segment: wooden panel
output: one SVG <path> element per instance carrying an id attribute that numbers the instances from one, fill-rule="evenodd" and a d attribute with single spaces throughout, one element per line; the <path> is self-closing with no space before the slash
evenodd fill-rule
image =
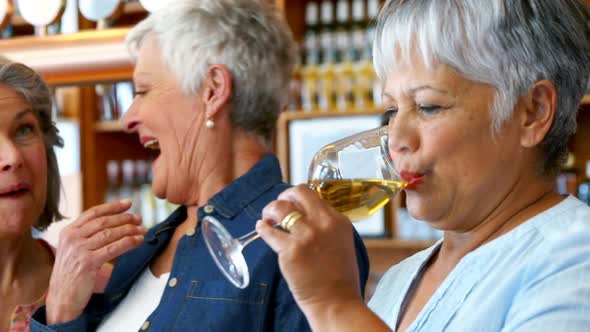
<path id="1" fill-rule="evenodd" d="M 73 34 L 41 37 L 29 36 L 4 40 L 0 40 L 0 48 L 5 56 L 28 65 L 42 74 L 49 84 L 61 85 L 120 80 L 127 80 L 131 77 L 132 69 L 132 64 L 124 42 L 128 28 L 96 31 L 86 31 Z"/>
<path id="2" fill-rule="evenodd" d="M 292 0 L 279 0 L 280 4 L 284 9 L 287 21 L 293 33 L 294 39 L 299 42 L 302 42 L 305 32 L 305 9 L 307 0 L 300 0 L 296 1 Z"/>
<path id="3" fill-rule="evenodd" d="M 586 161 L 590 160 L 590 105 L 587 104 L 583 106 L 577 116 L 578 124 L 577 132 L 571 140 L 570 144 L 570 148 L 576 159 L 575 167 L 579 172 L 579 180 L 582 180 L 585 176 L 585 169 Z"/>

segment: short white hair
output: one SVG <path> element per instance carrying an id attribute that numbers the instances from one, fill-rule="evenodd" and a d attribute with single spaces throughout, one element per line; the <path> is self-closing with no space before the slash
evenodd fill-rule
<path id="1" fill-rule="evenodd" d="M 215 64 L 221 64 L 227 67 L 232 74 L 234 94 L 232 98 L 233 103 L 232 118 L 234 126 L 242 128 L 264 139 L 267 143 L 271 140 L 279 113 L 287 103 L 289 92 L 288 88 L 296 55 L 296 50 L 292 35 L 281 10 L 268 0 L 177 0 L 149 16 L 130 31 L 126 40 L 127 45 L 133 58 L 137 57 L 137 52 L 146 36 L 153 35 L 158 41 L 164 61 L 172 70 L 185 94 L 194 94 L 206 77 L 208 67 Z"/>
<path id="2" fill-rule="evenodd" d="M 409 64 L 412 51 L 417 53 L 429 68 L 438 63 L 448 65 L 468 79 L 492 85 L 497 91 L 493 107 L 493 127 L 497 133 L 502 124 L 511 116 L 518 98 L 526 94 L 536 81 L 547 79 L 555 85 L 558 95 L 557 109 L 552 127 L 541 145 L 544 155 L 539 167 L 540 173 L 550 175 L 555 173 L 565 158 L 568 138 L 575 133 L 577 111 L 586 89 L 590 72 L 590 32 L 588 24 L 590 15 L 585 4 L 578 0 L 390 0 L 383 6 L 378 20 L 374 44 L 374 67 L 380 79 L 385 81 L 386 75 L 400 65 Z"/>

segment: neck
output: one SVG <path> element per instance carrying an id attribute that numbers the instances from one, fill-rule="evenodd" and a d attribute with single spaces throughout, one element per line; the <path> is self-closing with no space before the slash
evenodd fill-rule
<path id="1" fill-rule="evenodd" d="M 203 178 L 205 180 L 200 181 L 198 197 L 195 204 L 191 204 L 187 205 L 188 221 L 196 225 L 196 211 L 199 206 L 206 205 L 211 198 L 226 187 L 231 183 L 246 173 L 270 151 L 263 145 L 257 137 L 241 129 L 233 128 L 230 131 L 232 136 L 226 136 L 226 144 L 223 144 L 223 138 L 218 146 L 225 146 L 230 148 L 223 148 L 211 149 L 213 152 L 206 157 L 212 160 L 209 167 L 205 170 Z"/>
<path id="2" fill-rule="evenodd" d="M 25 234 L 17 237 L 5 238 L 1 238 L 0 243 L 0 270 L 0 293 L 5 293 L 11 290 L 21 288 L 23 280 L 27 279 L 36 274 L 30 272 L 39 269 L 40 265 L 46 262 L 45 258 L 46 253 L 39 250 L 37 242 L 32 237 L 29 232 Z"/>
<path id="3" fill-rule="evenodd" d="M 450 258 L 451 262 L 456 263 L 465 255 L 483 245 L 507 233 L 536 215 L 559 203 L 564 198 L 553 191 L 553 181 L 542 179 L 531 182 L 520 181 L 484 219 L 471 229 L 466 231 L 445 231 L 443 246 L 441 248 L 441 256 Z"/>

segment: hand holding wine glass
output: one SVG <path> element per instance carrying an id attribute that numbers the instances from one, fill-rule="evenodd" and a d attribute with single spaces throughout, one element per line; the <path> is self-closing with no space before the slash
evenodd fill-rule
<path id="1" fill-rule="evenodd" d="M 338 211 L 305 185 L 299 185 L 285 191 L 274 201 L 267 205 L 263 211 L 262 220 L 258 222 L 256 227 L 260 235 L 274 251 L 278 253 L 279 265 L 293 295 L 299 306 L 308 318 L 334 304 L 343 303 L 364 303 L 359 284 L 359 274 L 353 238 L 353 226 L 349 219 Z M 272 226 L 293 211 L 298 211 L 302 216 L 291 228 L 289 234 Z"/>
<path id="2" fill-rule="evenodd" d="M 387 127 L 381 127 L 351 136 L 325 146 L 315 155 L 310 167 L 308 185 L 316 194 L 315 199 L 323 198 L 335 211 L 344 214 L 351 221 L 357 221 L 373 214 L 393 198 L 406 184 L 400 178 L 388 149 Z M 222 224 L 213 217 L 208 216 L 203 219 L 203 235 L 208 248 L 215 262 L 223 273 L 236 287 L 243 288 L 248 286 L 250 277 L 247 264 L 242 253 L 243 248 L 260 236 L 256 230 L 237 239 L 228 232 Z M 281 219 L 269 219 L 274 221 L 274 226 L 279 226 L 288 232 L 305 215 L 305 211 L 295 209 L 283 215 Z M 315 223 L 315 217 L 311 219 Z M 312 193 L 311 189 L 306 192 Z"/>

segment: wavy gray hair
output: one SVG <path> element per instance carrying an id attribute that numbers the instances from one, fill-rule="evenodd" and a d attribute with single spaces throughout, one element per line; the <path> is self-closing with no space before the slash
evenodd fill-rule
<path id="1" fill-rule="evenodd" d="M 439 0 L 409 1 L 405 0 L 390 0 L 384 6 L 378 20 L 374 45 L 374 65 L 379 78 L 383 81 L 389 71 L 404 63 L 409 63 L 411 49 L 417 50 L 427 66 L 441 63 L 448 65 L 469 79 L 495 86 L 497 90 L 493 107 L 493 128 L 497 134 L 503 122 L 509 118 L 519 97 L 525 95 L 536 81 L 547 79 L 555 85 L 558 95 L 557 108 L 553 124 L 540 146 L 543 156 L 538 165 L 539 174 L 550 176 L 557 172 L 567 153 L 567 140 L 576 131 L 576 114 L 587 86 L 590 70 L 589 14 L 587 6 L 580 0 L 469 0 L 461 1 Z"/>
<path id="2" fill-rule="evenodd" d="M 173 72 L 185 94 L 194 94 L 204 79 L 209 66 L 215 64 L 225 65 L 232 73 L 234 87 L 232 121 L 234 126 L 242 128 L 260 137 L 268 144 L 273 136 L 277 119 L 280 112 L 287 103 L 288 89 L 296 55 L 296 50 L 291 32 L 279 8 L 267 0 L 181 0 L 172 2 L 160 11 L 153 13 L 130 31 L 126 40 L 131 56 L 135 58 L 144 38 L 152 33 L 159 43 L 164 61 Z"/>
<path id="3" fill-rule="evenodd" d="M 4 85 L 9 87 L 19 94 L 28 103 L 39 122 L 43 136 L 46 153 L 47 163 L 47 189 L 45 206 L 41 215 L 35 226 L 37 230 L 44 230 L 54 221 L 63 220 L 63 216 L 59 211 L 59 206 L 61 183 L 57 161 L 55 153 L 53 149 L 55 146 L 63 147 L 63 141 L 59 134 L 51 115 L 52 107 L 52 102 L 50 90 L 38 73 L 23 64 L 14 62 L 4 57 L 0 56 L 0 84 Z"/>

